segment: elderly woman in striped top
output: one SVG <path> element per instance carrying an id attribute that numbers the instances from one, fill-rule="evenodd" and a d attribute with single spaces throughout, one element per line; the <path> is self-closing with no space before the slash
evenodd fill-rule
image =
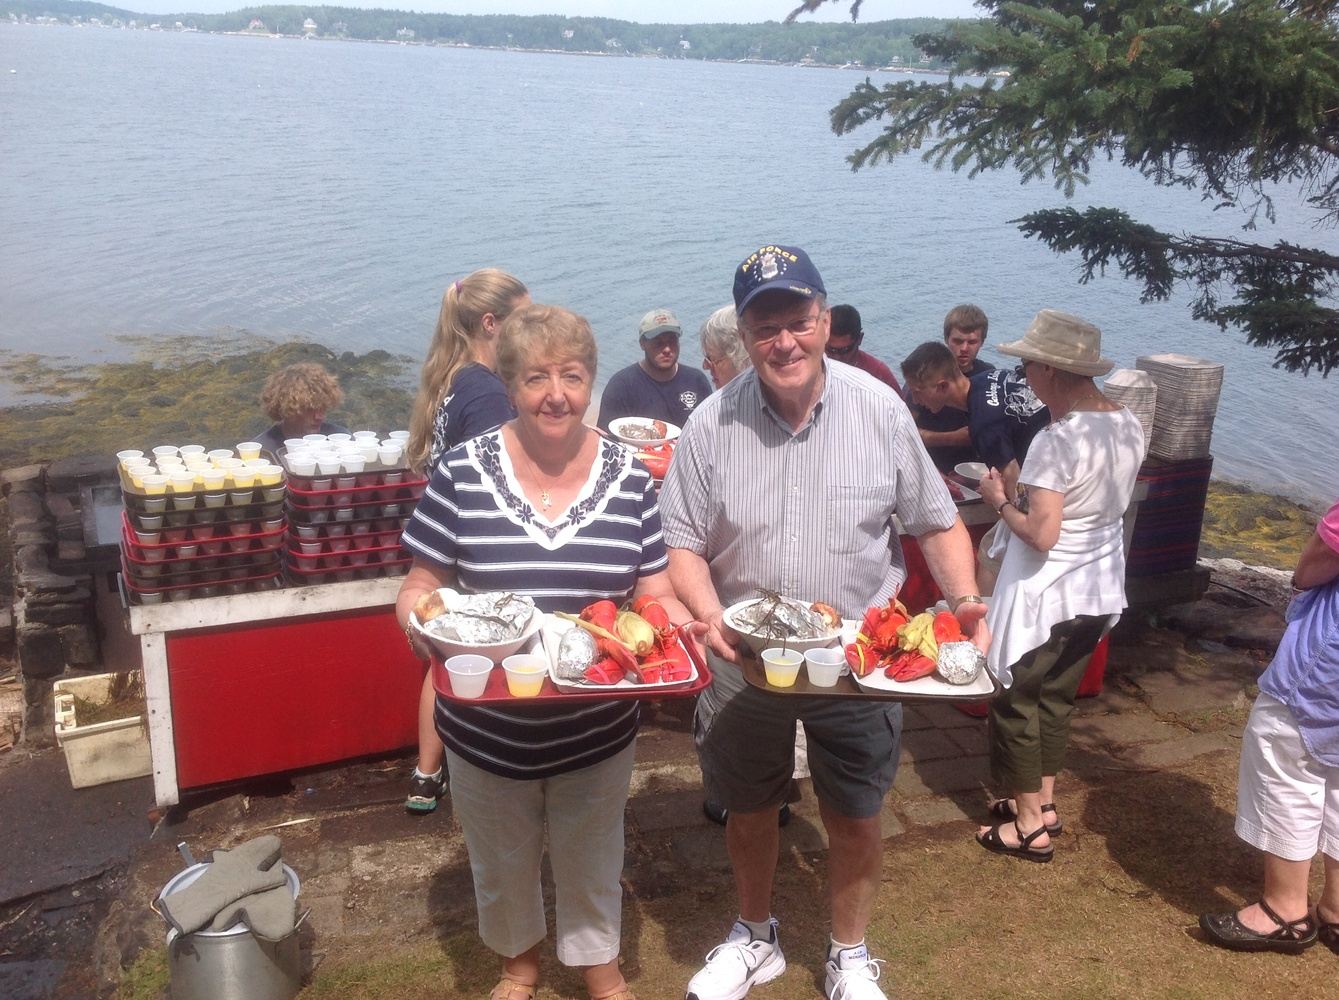
<path id="1" fill-rule="evenodd" d="M 403 538 L 416 557 L 396 603 L 402 626 L 421 595 L 443 585 L 470 592 L 507 591 L 532 596 L 540 610 L 576 612 L 593 601 L 651 594 L 681 623 L 690 617 L 670 588 L 656 496 L 649 472 L 625 450 L 583 424 L 596 371 L 596 345 L 587 321 L 562 308 L 534 304 L 516 310 L 504 322 L 498 346 L 498 371 L 518 415 L 498 429 L 453 448 L 444 455 Z M 502 976 L 492 1000 L 529 1000 L 534 995 L 546 925 L 540 882 L 541 855 L 547 827 L 556 898 L 557 957 L 563 964 L 581 967 L 593 1000 L 632 997 L 619 970 L 623 821 L 639 717 L 636 700 L 493 707 L 437 699 L 436 727 L 446 747 L 451 799 L 470 853 L 481 938 L 502 957 Z"/>

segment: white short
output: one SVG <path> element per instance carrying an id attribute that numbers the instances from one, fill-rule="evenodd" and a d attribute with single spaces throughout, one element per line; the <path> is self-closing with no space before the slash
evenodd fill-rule
<path id="1" fill-rule="evenodd" d="M 556 946 L 558 960 L 568 966 L 602 965 L 618 957 L 620 942 L 622 891 L 620 880 L 624 857 L 624 813 L 635 756 L 635 742 L 612 757 L 595 765 L 547 779 L 515 780 L 490 774 L 446 750 L 452 808 L 465 836 L 475 888 L 480 937 L 486 946 L 504 957 L 515 957 L 544 939 L 547 933 L 540 872 L 546 829 L 555 889 Z"/>
<path id="2" fill-rule="evenodd" d="M 1339 860 L 1339 768 L 1322 764 L 1310 756 L 1302 743 L 1295 718 L 1287 706 L 1262 693 L 1257 698 L 1243 734 L 1235 831 L 1240 838 L 1255 847 L 1289 861 L 1311 860 L 1318 851 Z"/>

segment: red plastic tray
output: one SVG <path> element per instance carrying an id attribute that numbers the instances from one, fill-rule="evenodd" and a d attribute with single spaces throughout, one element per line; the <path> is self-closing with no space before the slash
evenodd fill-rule
<path id="1" fill-rule="evenodd" d="M 712 683 L 712 673 L 691 642 L 680 629 L 680 636 L 697 671 L 696 681 L 678 687 L 626 688 L 593 688 L 589 690 L 565 691 L 557 688 L 550 677 L 546 676 L 539 695 L 529 698 L 514 698 L 508 690 L 504 671 L 500 665 L 495 665 L 489 676 L 483 696 L 473 699 L 456 698 L 450 687 L 450 681 L 441 658 L 434 652 L 431 659 L 431 675 L 435 691 L 445 699 L 464 705 L 509 702 L 521 705 L 559 701 L 588 700 L 641 700 L 654 701 L 695 696 Z"/>

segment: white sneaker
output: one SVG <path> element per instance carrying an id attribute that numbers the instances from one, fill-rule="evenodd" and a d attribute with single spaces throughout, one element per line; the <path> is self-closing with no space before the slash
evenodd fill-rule
<path id="1" fill-rule="evenodd" d="M 840 950 L 835 958 L 830 958 L 826 964 L 825 994 L 829 1000 L 887 1000 L 886 995 L 877 984 L 880 974 L 879 961 L 870 958 L 867 946 L 863 943 L 855 947 Z"/>
<path id="2" fill-rule="evenodd" d="M 736 920 L 725 942 L 708 953 L 705 966 L 693 976 L 688 985 L 686 995 L 687 1000 L 742 1000 L 752 985 L 770 982 L 785 973 L 786 964 L 778 939 L 776 918 L 770 918 L 770 940 L 753 940 L 747 926 Z"/>

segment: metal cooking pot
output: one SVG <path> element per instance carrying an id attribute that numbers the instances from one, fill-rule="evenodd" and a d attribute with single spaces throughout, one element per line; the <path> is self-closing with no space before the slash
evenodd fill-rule
<path id="1" fill-rule="evenodd" d="M 275 943 L 258 938 L 241 922 L 221 931 L 204 930 L 181 936 L 175 928 L 170 928 L 166 938 L 172 1000 L 291 1000 L 301 989 L 301 972 L 298 930 L 308 914 L 303 912 L 290 933 Z M 194 863 L 173 877 L 159 893 L 158 901 L 193 883 L 208 869 L 210 863 Z M 294 870 L 284 863 L 283 870 L 289 890 L 296 901 L 300 890 L 300 881 Z"/>

